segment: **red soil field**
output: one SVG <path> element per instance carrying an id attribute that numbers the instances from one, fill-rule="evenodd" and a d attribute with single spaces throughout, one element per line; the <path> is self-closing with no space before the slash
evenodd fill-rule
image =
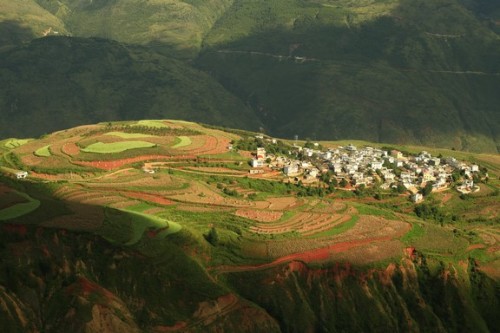
<path id="1" fill-rule="evenodd" d="M 63 145 L 61 151 L 65 154 L 70 156 L 74 156 L 79 154 L 80 150 L 78 146 L 74 143 L 72 142 L 68 142 Z"/>
<path id="2" fill-rule="evenodd" d="M 332 254 L 348 251 L 350 249 L 375 242 L 379 242 L 391 240 L 395 236 L 387 236 L 385 237 L 379 237 L 346 242 L 337 243 L 323 248 L 296 253 L 281 257 L 269 263 L 254 265 L 230 266 L 226 265 L 213 267 L 209 267 L 208 270 L 217 272 L 217 274 L 234 272 L 249 271 L 261 270 L 273 267 L 285 263 L 293 261 L 302 261 L 307 263 L 324 261 L 329 259 Z"/>

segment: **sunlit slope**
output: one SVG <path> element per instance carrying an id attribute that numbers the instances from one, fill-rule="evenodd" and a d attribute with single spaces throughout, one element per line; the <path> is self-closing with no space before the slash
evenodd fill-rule
<path id="1" fill-rule="evenodd" d="M 73 35 L 88 37 L 100 37 L 112 39 L 122 42 L 153 46 L 157 49 L 170 50 L 181 56 L 191 56 L 197 52 L 200 47 L 204 35 L 232 1 L 228 0 L 190 1 L 164 0 L 145 1 L 137 0 L 116 0 L 112 1 L 102 0 L 92 1 L 70 0 L 57 1 L 51 0 L 38 0 L 37 2 L 49 12 L 64 21 L 66 25 Z"/>
<path id="2" fill-rule="evenodd" d="M 33 0 L 18 1 L 0 0 L 0 51 L 27 41 L 52 33 L 68 34 L 64 22 L 41 7 Z"/>

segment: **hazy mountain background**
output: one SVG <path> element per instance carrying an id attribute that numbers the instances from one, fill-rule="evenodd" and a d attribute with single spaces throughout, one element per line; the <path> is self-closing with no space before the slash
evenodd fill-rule
<path id="1" fill-rule="evenodd" d="M 12 1 L 0 0 L 0 136 L 31 136 L 78 124 L 112 119 L 163 118 L 178 118 L 252 129 L 262 128 L 271 135 L 317 139 L 358 138 L 384 142 L 419 143 L 476 151 L 497 151 L 500 144 L 500 2 L 493 0 L 315 0 L 254 0 L 167 1 L 163 0 L 42 0 Z"/>

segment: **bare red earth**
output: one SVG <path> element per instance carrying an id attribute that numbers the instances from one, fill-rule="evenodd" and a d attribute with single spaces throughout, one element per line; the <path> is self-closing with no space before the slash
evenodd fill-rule
<path id="1" fill-rule="evenodd" d="M 62 147 L 62 152 L 70 156 L 74 156 L 78 154 L 79 154 L 80 150 L 78 146 L 75 143 L 71 142 L 67 142 L 69 143 L 65 143 Z"/>
<path id="2" fill-rule="evenodd" d="M 265 269 L 289 262 L 294 261 L 301 261 L 307 263 L 324 261 L 329 259 L 331 254 L 343 252 L 356 247 L 375 242 L 381 242 L 390 240 L 399 237 L 408 232 L 411 227 L 408 223 L 407 230 L 397 235 L 392 235 L 383 237 L 379 237 L 343 242 L 337 243 L 323 248 L 296 253 L 281 257 L 269 263 L 257 265 L 230 266 L 226 265 L 215 267 L 210 267 L 207 269 L 215 271 L 218 273 L 230 272 L 249 271 L 260 270 Z"/>
<path id="3" fill-rule="evenodd" d="M 79 165 L 92 167 L 105 170 L 111 170 L 119 168 L 124 165 L 151 160 L 187 160 L 196 159 L 196 155 L 173 155 L 169 156 L 165 155 L 145 155 L 132 158 L 122 159 L 111 161 L 73 161 L 73 163 Z"/>

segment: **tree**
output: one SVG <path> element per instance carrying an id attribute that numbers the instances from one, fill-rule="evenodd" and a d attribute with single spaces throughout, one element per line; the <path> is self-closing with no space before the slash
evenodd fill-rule
<path id="1" fill-rule="evenodd" d="M 433 183 L 431 182 L 427 182 L 426 186 L 422 189 L 422 195 L 424 196 L 428 196 L 432 191 L 433 187 Z"/>
<path id="2" fill-rule="evenodd" d="M 212 245 L 215 246 L 217 246 L 219 242 L 219 236 L 217 231 L 215 227 L 212 227 L 207 235 L 204 235 L 206 240 Z"/>

